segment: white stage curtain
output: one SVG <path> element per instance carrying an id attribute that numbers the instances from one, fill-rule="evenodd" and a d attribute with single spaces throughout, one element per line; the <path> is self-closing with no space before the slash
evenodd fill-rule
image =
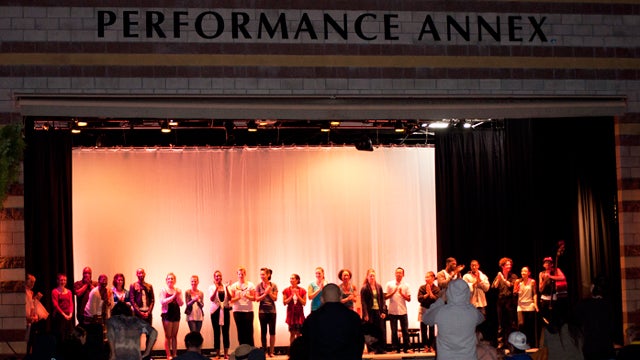
<path id="1" fill-rule="evenodd" d="M 124 272 L 127 286 L 134 281 L 136 267 L 145 268 L 148 282 L 154 286 L 157 299 L 168 272 L 176 273 L 178 286 L 183 290 L 189 289 L 190 275 L 200 276 L 200 290 L 206 293 L 213 280 L 213 270 L 221 269 L 225 281 L 235 281 L 238 266 L 246 267 L 249 279 L 257 285 L 261 266 L 273 269 L 273 280 L 281 291 L 289 285 L 289 275 L 299 273 L 304 289 L 314 280 L 314 269 L 318 266 L 324 267 L 328 281 L 339 283 L 337 272 L 345 267 L 353 271 L 355 284 L 360 288 L 368 268 L 376 268 L 378 280 L 382 285 L 393 279 L 396 266 L 404 267 L 413 300 L 408 304 L 410 327 L 419 328 L 417 293 L 427 271 L 436 271 L 436 241 L 434 149 L 423 147 L 381 147 L 372 152 L 358 151 L 351 147 L 272 147 L 268 148 L 220 148 L 73 149 L 73 225 L 75 278 L 80 279 L 83 266 L 92 266 L 95 280 L 100 273 L 108 274 L 110 284 L 115 273 Z M 277 345 L 288 345 L 289 334 L 285 321 L 286 314 L 281 293 L 278 299 Z M 160 349 L 164 343 L 159 304 L 156 300 L 153 324 L 160 336 L 155 348 Z M 209 349 L 213 345 L 211 324 L 208 316 L 203 325 L 204 347 Z M 188 327 L 183 314 L 178 337 L 180 349 Z M 260 346 L 259 329 L 256 303 L 254 342 Z M 233 323 L 231 329 L 232 350 L 237 344 L 236 330 Z"/>

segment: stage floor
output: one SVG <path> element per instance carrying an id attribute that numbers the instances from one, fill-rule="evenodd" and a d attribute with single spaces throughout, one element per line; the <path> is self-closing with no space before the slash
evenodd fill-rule
<path id="1" fill-rule="evenodd" d="M 389 360 L 412 359 L 435 359 L 435 353 L 418 352 L 410 353 L 402 353 L 390 352 L 386 354 L 364 354 L 362 359 Z M 289 355 L 277 355 L 271 358 L 267 357 L 266 359 L 283 360 L 287 360 Z M 158 357 L 154 356 L 153 359 L 166 359 L 163 357 Z M 214 356 L 211 356 L 210 359 L 214 360 L 218 359 Z M 205 356 L 209 355 L 206 351 L 204 354 Z M 220 359 L 224 359 L 221 356 Z"/>

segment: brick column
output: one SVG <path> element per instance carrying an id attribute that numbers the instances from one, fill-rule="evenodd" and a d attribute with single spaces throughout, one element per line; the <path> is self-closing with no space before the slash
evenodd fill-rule
<path id="1" fill-rule="evenodd" d="M 26 324 L 25 315 L 25 295 L 24 290 L 25 268 L 24 205 L 24 197 L 23 176 L 21 175 L 18 183 L 13 185 L 9 190 L 9 195 L 0 210 L 0 340 L 0 358 L 4 355 L 13 355 L 15 350 L 19 355 L 25 353 L 26 345 L 24 341 Z"/>
<path id="2" fill-rule="evenodd" d="M 640 324 L 640 114 L 634 113 L 617 118 L 615 123 L 618 193 L 618 212 L 620 239 L 623 321 L 623 330 L 634 324 Z"/>

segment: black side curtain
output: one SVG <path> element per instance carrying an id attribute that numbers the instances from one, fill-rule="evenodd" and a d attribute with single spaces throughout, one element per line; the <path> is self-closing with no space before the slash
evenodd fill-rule
<path id="1" fill-rule="evenodd" d="M 586 279 L 588 285 L 595 276 L 601 275 L 607 278 L 612 302 L 621 310 L 619 245 L 616 212 L 615 136 L 613 118 L 592 118 L 566 119 L 511 119 L 495 123 L 491 129 L 468 131 L 453 129 L 436 134 L 436 180 L 439 265 L 443 269 L 445 258 L 453 256 L 461 263 L 468 264 L 473 258 L 478 260 L 491 281 L 499 271 L 498 260 L 503 257 L 513 258 L 513 271 L 519 275 L 522 266 L 528 266 L 535 278 L 542 269 L 542 259 L 547 256 L 557 257 L 558 266 L 567 275 L 571 301 L 575 302 L 587 295 L 582 284 Z M 566 244 L 564 254 L 558 255 L 558 243 L 561 239 Z M 617 314 L 617 329 L 621 329 L 621 314 Z"/>
<path id="2" fill-rule="evenodd" d="M 25 151 L 24 168 L 25 194 L 25 260 L 26 272 L 36 275 L 35 290 L 44 293 L 43 302 L 49 306 L 51 290 L 56 287 L 56 278 L 58 273 L 65 273 L 70 284 L 73 280 L 72 213 L 71 182 L 71 134 L 67 131 L 34 131 L 30 119 L 26 119 L 25 126 L 27 147 Z"/>

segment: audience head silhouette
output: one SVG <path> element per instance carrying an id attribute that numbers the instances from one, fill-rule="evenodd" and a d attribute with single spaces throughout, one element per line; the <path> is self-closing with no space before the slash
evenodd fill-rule
<path id="1" fill-rule="evenodd" d="M 340 302 L 341 298 L 341 293 L 340 289 L 336 284 L 332 283 L 326 285 L 323 289 L 322 294 L 322 302 L 325 303 L 331 303 Z"/>

